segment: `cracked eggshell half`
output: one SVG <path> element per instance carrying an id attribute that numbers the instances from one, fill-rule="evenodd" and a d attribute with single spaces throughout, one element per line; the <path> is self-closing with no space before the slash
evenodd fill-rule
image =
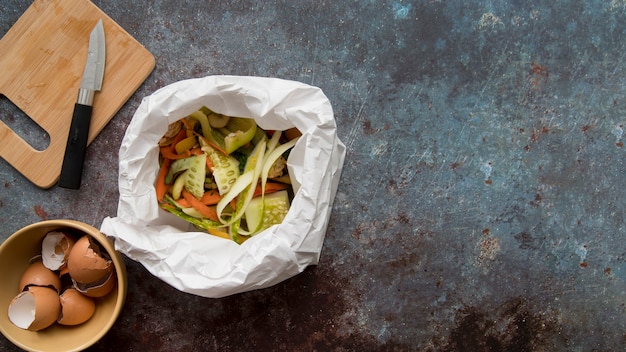
<path id="1" fill-rule="evenodd" d="M 116 287 L 117 277 L 115 271 L 112 271 L 109 275 L 102 280 L 95 282 L 87 284 L 82 284 L 74 281 L 74 286 L 78 291 L 86 296 L 95 298 L 104 297 Z"/>
<path id="2" fill-rule="evenodd" d="M 67 266 L 69 274 L 74 282 L 81 284 L 102 283 L 114 270 L 114 265 L 107 252 L 101 248 L 98 242 L 89 235 L 85 235 L 76 241 L 70 252 L 67 262 Z"/>
<path id="3" fill-rule="evenodd" d="M 36 261 L 29 265 L 22 275 L 19 282 L 19 291 L 24 291 L 30 286 L 36 286 L 51 287 L 55 289 L 57 293 L 61 290 L 61 281 L 58 275 L 47 267 L 40 261 Z"/>
<path id="4" fill-rule="evenodd" d="M 33 286 L 29 286 L 25 291 L 21 292 L 11 301 L 8 311 L 8 316 L 11 322 L 20 328 L 34 331 L 38 331 L 47 328 L 56 322 L 61 311 L 61 306 L 58 292 L 54 289 L 49 287 Z"/>
<path id="5" fill-rule="evenodd" d="M 94 314 L 96 307 L 95 301 L 91 298 L 84 295 L 74 288 L 69 288 L 63 292 L 60 296 L 61 312 L 58 318 L 57 322 L 62 325 L 79 325 L 89 320 Z"/>
<path id="6" fill-rule="evenodd" d="M 41 251 L 43 263 L 46 267 L 53 271 L 58 270 L 65 266 L 67 259 L 72 248 L 76 241 L 69 235 L 61 231 L 50 231 L 44 238 L 42 242 L 42 249 Z"/>

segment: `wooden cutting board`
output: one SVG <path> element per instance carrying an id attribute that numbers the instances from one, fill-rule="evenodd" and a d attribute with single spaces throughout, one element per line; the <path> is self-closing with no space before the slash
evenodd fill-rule
<path id="1" fill-rule="evenodd" d="M 28 116 L 49 134 L 50 142 L 48 148 L 42 151 L 36 150 L 0 120 L 0 155 L 27 178 L 41 188 L 51 188 L 59 178 L 72 115 L 85 65 L 88 48 L 89 34 L 100 18 L 103 22 L 106 41 L 106 59 L 102 90 L 95 94 L 89 137 L 90 143 L 143 82 L 154 68 L 155 62 L 153 55 L 103 12 L 88 0 L 35 0 L 32 4 L 0 41 L 0 94 L 4 95 Z"/>

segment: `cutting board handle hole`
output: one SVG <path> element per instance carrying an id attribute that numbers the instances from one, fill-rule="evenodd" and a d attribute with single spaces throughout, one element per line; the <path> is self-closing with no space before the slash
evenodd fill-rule
<path id="1" fill-rule="evenodd" d="M 50 143 L 50 136 L 43 128 L 15 105 L 5 96 L 0 94 L 0 120 L 6 124 L 9 128 L 19 136 L 33 148 L 39 151 L 43 151 L 47 149 Z"/>

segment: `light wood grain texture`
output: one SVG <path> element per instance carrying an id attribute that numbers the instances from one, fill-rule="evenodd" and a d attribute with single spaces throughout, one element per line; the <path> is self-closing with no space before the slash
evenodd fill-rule
<path id="1" fill-rule="evenodd" d="M 27 178 L 42 189 L 52 187 L 59 177 L 72 115 L 85 65 L 88 47 L 89 34 L 99 19 L 103 19 L 106 41 L 106 62 L 102 90 L 95 94 L 89 137 L 89 144 L 143 82 L 154 68 L 155 62 L 153 55 L 103 12 L 88 0 L 36 0 L 0 41 L 0 92 L 43 128 L 49 134 L 50 143 L 47 149 L 38 152 L 0 120 L 0 155 Z"/>

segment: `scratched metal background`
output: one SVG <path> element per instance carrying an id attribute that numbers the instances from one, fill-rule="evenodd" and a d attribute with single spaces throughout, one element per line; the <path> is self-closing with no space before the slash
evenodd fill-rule
<path id="1" fill-rule="evenodd" d="M 105 216 L 115 215 L 117 202 L 117 151 L 126 127 L 142 98 L 163 86 L 182 79 L 213 74 L 259 75 L 291 79 L 321 87 L 333 104 L 341 138 L 348 148 L 344 171 L 319 265 L 273 288 L 212 300 L 181 293 L 148 274 L 139 264 L 129 261 L 130 291 L 123 314 L 109 333 L 91 351 L 289 350 L 316 351 L 608 351 L 623 350 L 626 344 L 626 278 L 624 125 L 626 121 L 626 1 L 413 1 L 206 1 L 142 0 L 127 2 L 100 0 L 94 2 L 155 55 L 157 68 L 88 149 L 84 185 L 80 193 L 62 189 L 39 190 L 0 159 L 0 240 L 26 225 L 43 219 L 74 218 L 98 227 Z M 44 149 L 46 137 L 2 96 L 0 119 L 16 128 L 32 144 Z M 0 33 L 5 33 L 30 3 L 19 0 L 4 0 L 0 12 Z M 11 351 L 16 349 L 2 336 L 0 350 Z"/>

